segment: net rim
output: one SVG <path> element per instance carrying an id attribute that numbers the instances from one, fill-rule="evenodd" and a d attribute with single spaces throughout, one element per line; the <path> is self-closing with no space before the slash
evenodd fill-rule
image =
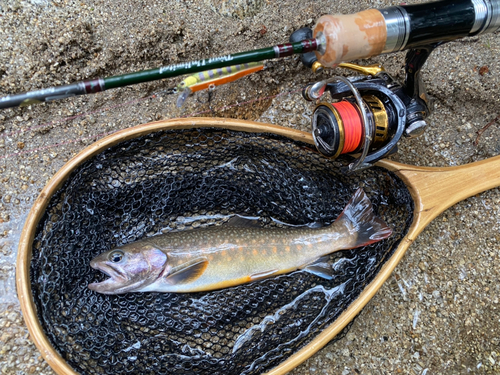
<path id="1" fill-rule="evenodd" d="M 63 166 L 49 181 L 38 196 L 29 213 L 21 234 L 16 265 L 16 286 L 23 316 L 32 339 L 45 360 L 58 375 L 79 375 L 59 354 L 53 347 L 44 333 L 37 314 L 31 288 L 30 275 L 30 267 L 32 255 L 32 245 L 37 227 L 48 205 L 49 201 L 76 168 L 86 161 L 107 149 L 119 143 L 158 131 L 199 128 L 218 128 L 251 133 L 270 133 L 286 137 L 292 140 L 314 145 L 314 140 L 310 133 L 290 128 L 269 124 L 243 120 L 220 118 L 185 118 L 152 122 L 121 130 L 95 142 L 81 151 Z M 391 274 L 418 233 L 418 220 L 415 218 L 407 234 L 393 254 L 387 261 L 371 283 L 367 285 L 356 300 L 331 324 L 317 336 L 306 346 L 285 360 L 270 371 L 265 375 L 282 375 L 288 372 L 306 360 L 327 344 L 352 321 L 372 298 Z M 400 164 L 391 161 L 383 160 L 376 165 L 389 170 L 398 170 Z M 408 180 L 400 176 L 409 189 L 414 201 L 417 201 L 414 190 Z"/>

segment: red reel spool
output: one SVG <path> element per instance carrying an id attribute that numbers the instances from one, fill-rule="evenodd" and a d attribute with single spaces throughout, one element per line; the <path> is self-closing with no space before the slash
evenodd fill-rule
<path id="1" fill-rule="evenodd" d="M 336 158 L 341 154 L 353 153 L 361 147 L 364 139 L 364 128 L 361 114 L 357 106 L 349 101 L 344 100 L 336 103 L 321 103 L 315 109 L 313 115 L 313 129 L 315 129 L 316 134 L 315 138 L 316 145 L 319 151 L 324 155 L 331 158 Z M 316 142 L 321 139 L 320 143 Z M 326 134 L 328 136 L 325 140 Z"/>
<path id="2" fill-rule="evenodd" d="M 343 124 L 344 130 L 344 146 L 340 154 L 350 153 L 357 150 L 361 144 L 363 133 L 363 127 L 361 115 L 356 106 L 348 101 L 340 101 L 331 105 L 336 109 Z"/>

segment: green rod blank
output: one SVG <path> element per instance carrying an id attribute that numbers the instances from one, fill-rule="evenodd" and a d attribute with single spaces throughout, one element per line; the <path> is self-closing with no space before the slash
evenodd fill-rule
<path id="1" fill-rule="evenodd" d="M 212 58 L 199 60 L 161 67 L 159 68 L 136 72 L 104 78 L 97 78 L 67 85 L 32 91 L 25 93 L 0 97 L 0 109 L 28 105 L 80 95 L 84 95 L 135 84 L 200 72 L 207 70 L 220 68 L 228 66 L 288 56 L 293 54 L 310 52 L 316 50 L 319 44 L 316 39 L 309 39 L 299 42 L 282 44 L 271 47 Z"/>

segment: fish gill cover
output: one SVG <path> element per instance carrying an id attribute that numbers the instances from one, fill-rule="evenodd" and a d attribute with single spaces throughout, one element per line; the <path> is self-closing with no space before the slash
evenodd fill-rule
<path id="1" fill-rule="evenodd" d="M 162 131 L 121 143 L 103 152 L 77 168 L 58 193 L 53 196 L 35 235 L 31 268 L 31 284 L 40 322 L 51 344 L 75 370 L 82 374 L 258 374 L 268 371 L 309 343 L 350 305 L 376 275 L 406 233 L 412 220 L 413 201 L 404 183 L 390 172 L 376 167 L 351 177 L 338 174 L 332 163 L 310 150 L 308 145 L 271 134 L 254 134 L 216 129 Z M 334 221 L 359 186 L 363 186 L 376 211 L 395 231 L 390 238 L 363 248 L 338 252 L 329 257 L 335 272 L 332 280 L 326 280 L 302 271 L 217 291 L 191 294 L 133 293 L 121 295 L 102 295 L 87 289 L 89 283 L 103 280 L 106 276 L 90 267 L 90 259 L 113 247 L 172 230 L 182 230 L 220 224 L 232 214 L 258 216 L 262 226 L 277 226 L 281 222 L 295 225 L 316 222 L 328 224 Z"/>

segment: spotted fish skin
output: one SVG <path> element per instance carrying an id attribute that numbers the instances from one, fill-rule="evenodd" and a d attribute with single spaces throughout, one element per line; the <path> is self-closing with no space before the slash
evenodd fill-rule
<path id="1" fill-rule="evenodd" d="M 90 284 L 89 288 L 98 292 L 108 294 L 118 294 L 128 292 L 196 292 L 220 289 L 290 272 L 301 268 L 321 276 L 327 277 L 327 271 L 321 264 L 321 257 L 336 251 L 364 246 L 388 237 L 392 234 L 391 229 L 379 218 L 374 215 L 370 201 L 362 190 L 358 189 L 342 213 L 332 225 L 317 229 L 307 227 L 291 228 L 263 228 L 220 226 L 165 234 L 138 241 L 107 252 L 100 255 L 91 262 L 91 266 L 108 274 L 111 278 L 103 282 Z"/>

